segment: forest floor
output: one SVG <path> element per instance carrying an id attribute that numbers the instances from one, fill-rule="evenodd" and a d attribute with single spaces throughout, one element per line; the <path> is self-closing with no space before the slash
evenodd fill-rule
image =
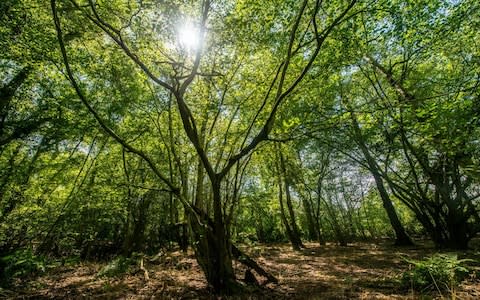
<path id="1" fill-rule="evenodd" d="M 288 244 L 245 246 L 241 247 L 264 268 L 280 279 L 278 284 L 269 283 L 255 288 L 249 286 L 241 296 L 216 298 L 210 294 L 202 272 L 191 252 L 184 253 L 179 251 L 163 252 L 154 257 L 146 257 L 144 261 L 149 279 L 147 280 L 144 273 L 138 269 L 114 278 L 103 278 L 96 275 L 108 263 L 84 262 L 71 266 L 58 267 L 40 276 L 29 280 L 16 282 L 12 289 L 3 293 L 5 297 L 15 299 L 205 299 L 451 299 L 480 299 L 480 278 L 471 277 L 454 290 L 439 292 L 433 291 L 420 293 L 408 288 L 401 288 L 399 282 L 402 272 L 409 268 L 409 263 L 405 259 L 420 259 L 438 252 L 433 247 L 425 245 L 407 248 L 396 248 L 385 243 L 372 244 L 364 243 L 356 243 L 343 248 L 332 244 L 320 247 L 318 244 L 306 243 L 306 249 L 294 252 Z M 236 262 L 235 267 L 238 277 L 243 277 L 245 268 Z M 478 250 L 462 254 L 470 257 L 479 255 Z M 261 284 L 265 279 L 257 276 Z"/>

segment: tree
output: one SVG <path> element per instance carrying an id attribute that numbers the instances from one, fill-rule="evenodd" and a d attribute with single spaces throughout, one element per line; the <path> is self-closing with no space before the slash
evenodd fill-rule
<path id="1" fill-rule="evenodd" d="M 301 237 L 294 211 L 292 200 L 292 195 L 291 191 L 292 181 L 291 170 L 287 170 L 285 155 L 281 146 L 282 145 L 277 145 L 276 149 L 278 154 L 277 165 L 277 169 L 279 196 L 278 195 L 280 206 L 281 219 L 284 225 L 287 236 L 290 241 L 292 245 L 293 249 L 298 250 L 305 247 L 304 246 L 301 240 Z M 285 204 L 287 206 L 288 218 L 285 208 Z M 283 199 L 285 193 L 285 196 L 285 203 Z M 283 187 L 285 190 L 284 194 Z"/>
<path id="2" fill-rule="evenodd" d="M 362 150 L 367 158 L 376 157 L 377 162 L 372 161 L 368 164 L 375 166 L 380 160 L 383 167 L 377 168 L 377 183 L 382 180 L 387 183 L 393 195 L 410 208 L 439 247 L 466 248 L 470 239 L 478 230 L 476 224 L 478 220 L 476 182 L 462 165 L 477 155 L 468 145 L 477 137 L 475 131 L 471 126 L 475 115 L 471 105 L 477 91 L 478 79 L 469 70 L 477 70 L 476 63 L 462 58 L 475 52 L 462 37 L 471 36 L 471 25 L 463 23 L 464 16 L 478 13 L 478 6 L 467 3 L 444 3 L 435 1 L 427 3 L 417 3 L 404 6 L 395 3 L 391 4 L 392 13 L 383 16 L 385 25 L 379 29 L 374 17 L 364 21 L 363 56 L 356 65 L 349 70 L 355 83 L 348 83 L 350 97 L 354 99 L 353 120 L 353 130 L 358 141 L 362 141 L 360 131 L 370 131 L 370 141 L 376 145 Z M 352 85 L 361 86 L 364 79 L 363 90 L 356 90 Z M 419 24 L 424 25 L 420 36 L 417 31 Z M 374 147 L 377 154 L 367 155 Z M 424 13 L 411 13 L 422 8 Z M 462 113 L 457 112 L 455 107 L 462 107 Z M 362 122 L 358 121 L 358 114 L 362 114 Z M 465 136 L 459 132 L 469 132 Z M 369 111 L 369 115 L 360 111 Z"/>
<path id="3" fill-rule="evenodd" d="M 135 23 L 137 15 L 149 19 L 146 7 L 140 5 L 134 8 L 123 5 L 117 6 L 125 9 L 126 13 L 107 4 L 90 1 L 84 6 L 72 0 L 60 6 L 62 11 L 73 11 L 69 25 L 74 21 L 87 20 L 101 32 L 109 37 L 108 44 L 105 40 L 97 41 L 109 46 L 110 40 L 153 82 L 174 98 L 184 131 L 195 151 L 208 178 L 212 202 L 213 216 L 211 220 L 205 211 L 187 201 L 181 191 L 158 166 L 148 153 L 119 135 L 90 102 L 88 92 L 75 74 L 73 64 L 78 62 L 68 53 L 56 0 L 51 0 L 51 6 L 59 44 L 67 76 L 78 97 L 105 132 L 124 147 L 129 152 L 136 154 L 144 160 L 167 188 L 180 201 L 191 216 L 193 230 L 198 242 L 195 247 L 197 259 L 203 270 L 208 281 L 216 292 L 230 292 L 235 289 L 235 277 L 232 266 L 232 249 L 228 224 L 228 213 L 225 209 L 225 195 L 222 191 L 222 186 L 233 167 L 238 166 L 259 144 L 267 139 L 274 125 L 277 112 L 281 105 L 292 93 L 310 70 L 325 41 L 332 31 L 349 17 L 349 13 L 356 4 L 356 0 L 340 5 L 334 4 L 325 11 L 327 23 L 319 24 L 322 1 L 303 1 L 300 5 L 294 4 L 289 8 L 296 16 L 285 41 L 280 42 L 281 58 L 270 85 L 263 97 L 263 102 L 250 124 L 237 138 L 243 135 L 243 142 L 230 146 L 231 150 L 229 155 L 219 157 L 225 161 L 223 165 L 214 165 L 205 145 L 197 117 L 188 100 L 192 100 L 195 90 L 195 80 L 210 70 L 212 60 L 202 58 L 211 46 L 202 44 L 195 52 L 193 59 L 176 60 L 161 52 L 141 52 L 151 47 L 152 40 L 143 39 L 144 31 L 137 37 L 131 33 L 139 29 Z M 199 25 L 200 36 L 203 40 L 212 3 L 207 0 L 202 2 Z M 152 68 L 153 64 L 144 62 L 142 55 L 162 57 L 169 67 Z M 161 12 L 167 9 L 158 4 Z M 157 71 L 164 75 L 154 75 Z M 210 127 L 215 128 L 215 120 Z M 164 43 L 159 49 L 165 49 Z M 214 74 L 223 74 L 214 70 Z M 110 11 L 118 12 L 117 16 Z"/>
<path id="4" fill-rule="evenodd" d="M 381 172 L 375 160 L 372 156 L 366 144 L 354 112 L 350 111 L 350 115 L 352 122 L 354 140 L 355 140 L 363 154 L 368 167 L 373 176 L 384 207 L 396 236 L 395 245 L 400 246 L 406 246 L 413 245 L 413 242 L 407 234 L 398 216 L 388 193 L 385 187 L 384 181 L 381 175 Z"/>

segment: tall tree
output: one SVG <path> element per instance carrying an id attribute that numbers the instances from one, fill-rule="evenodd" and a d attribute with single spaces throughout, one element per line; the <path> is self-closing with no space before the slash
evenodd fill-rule
<path id="1" fill-rule="evenodd" d="M 225 208 L 226 195 L 222 192 L 222 188 L 232 169 L 243 161 L 259 144 L 267 139 L 274 126 L 275 118 L 280 107 L 306 76 L 320 52 L 323 44 L 332 31 L 345 20 L 356 3 L 355 1 L 327 6 L 321 1 L 304 1 L 292 4 L 289 8 L 294 18 L 287 35 L 280 34 L 285 40 L 280 40 L 279 57 L 273 76 L 266 80 L 270 82 L 265 94 L 255 92 L 252 96 L 262 103 L 247 128 L 235 137 L 241 137 L 242 142 L 232 145 L 228 154 L 220 156 L 224 164 L 214 164 L 211 156 L 204 143 L 197 115 L 190 102 L 195 103 L 196 81 L 198 77 L 222 74 L 222 71 L 210 74 L 212 61 L 206 57 L 214 51 L 210 47 L 224 47 L 214 37 L 208 38 L 205 44 L 205 34 L 207 30 L 207 23 L 217 24 L 218 19 L 208 16 L 222 17 L 212 13 L 214 5 L 221 5 L 205 0 L 199 7 L 201 12 L 198 17 L 199 46 L 193 50 L 191 58 L 176 59 L 168 54 L 166 39 L 162 41 L 161 30 L 146 38 L 145 27 L 138 28 L 139 19 L 152 21 L 153 11 L 140 3 L 134 8 L 125 3 L 97 3 L 91 0 L 84 6 L 73 0 L 62 4 L 59 9 L 56 0 L 51 0 L 51 7 L 61 53 L 68 78 L 80 100 L 106 133 L 119 143 L 128 151 L 141 157 L 169 190 L 182 202 L 197 224 L 192 226 L 199 240 L 195 247 L 197 259 L 203 270 L 209 283 L 216 292 L 230 292 L 235 289 L 235 276 L 232 266 L 232 248 L 227 223 L 228 212 Z M 113 43 L 152 81 L 173 97 L 183 126 L 184 132 L 194 149 L 208 178 L 211 195 L 213 215 L 212 220 L 205 211 L 193 205 L 185 198 L 181 191 L 158 166 L 147 151 L 130 142 L 109 124 L 93 104 L 87 89 L 83 84 L 73 68 L 78 64 L 78 57 L 70 55 L 67 49 L 65 27 L 59 14 L 64 11 L 72 11 L 68 25 L 86 20 L 104 35 L 97 42 L 109 47 Z M 160 2 L 155 9 L 160 12 L 176 8 Z M 154 62 L 146 62 L 147 57 L 154 58 L 162 67 L 156 68 Z M 161 24 L 167 26 L 173 23 L 167 14 L 161 15 L 168 22 Z M 227 6 L 217 6 L 218 10 L 230 12 Z M 157 51 L 152 47 L 159 39 L 161 42 Z M 213 129 L 216 124 L 216 119 L 210 125 Z"/>
<path id="2" fill-rule="evenodd" d="M 395 245 L 400 246 L 406 246 L 413 245 L 413 242 L 407 234 L 399 218 L 385 186 L 384 180 L 381 175 L 381 172 L 375 160 L 372 156 L 367 146 L 354 112 L 350 110 L 350 115 L 352 122 L 354 140 L 355 140 L 364 156 L 368 168 L 374 178 L 382 202 L 389 219 L 392 227 L 395 232 Z"/>

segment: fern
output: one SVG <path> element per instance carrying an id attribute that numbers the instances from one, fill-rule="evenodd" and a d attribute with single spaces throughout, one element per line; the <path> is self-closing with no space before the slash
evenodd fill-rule
<path id="1" fill-rule="evenodd" d="M 470 259 L 458 259 L 457 255 L 451 254 L 436 254 L 426 259 L 418 261 L 405 259 L 413 268 L 403 273 L 402 280 L 402 286 L 406 287 L 410 287 L 414 289 L 423 291 L 428 290 L 448 290 L 459 285 L 467 276 L 471 272 L 465 264 L 471 261 Z"/>

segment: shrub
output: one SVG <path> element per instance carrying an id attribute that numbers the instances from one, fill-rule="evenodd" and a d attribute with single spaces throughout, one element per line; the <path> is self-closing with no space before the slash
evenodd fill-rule
<path id="1" fill-rule="evenodd" d="M 445 290 L 452 289 L 464 280 L 470 271 L 465 265 L 465 263 L 472 260 L 464 259 L 458 259 L 457 255 L 436 254 L 426 259 L 418 261 L 406 260 L 409 263 L 414 267 L 403 273 L 402 280 L 402 285 L 405 287 L 423 291 L 428 290 Z"/>
<path id="2" fill-rule="evenodd" d="M 15 251 L 11 254 L 1 257 L 0 260 L 1 276 L 0 280 L 2 285 L 8 284 L 12 279 L 17 278 L 21 278 L 29 276 L 35 276 L 46 271 L 47 268 L 51 267 L 48 261 L 45 257 L 36 255 L 29 249 L 23 249 Z"/>
<path id="3" fill-rule="evenodd" d="M 98 272 L 97 276 L 102 277 L 118 277 L 123 275 L 126 273 L 131 271 L 131 267 L 135 262 L 135 260 L 131 258 L 123 257 L 125 256 L 119 256 L 113 260 L 104 267 Z"/>

